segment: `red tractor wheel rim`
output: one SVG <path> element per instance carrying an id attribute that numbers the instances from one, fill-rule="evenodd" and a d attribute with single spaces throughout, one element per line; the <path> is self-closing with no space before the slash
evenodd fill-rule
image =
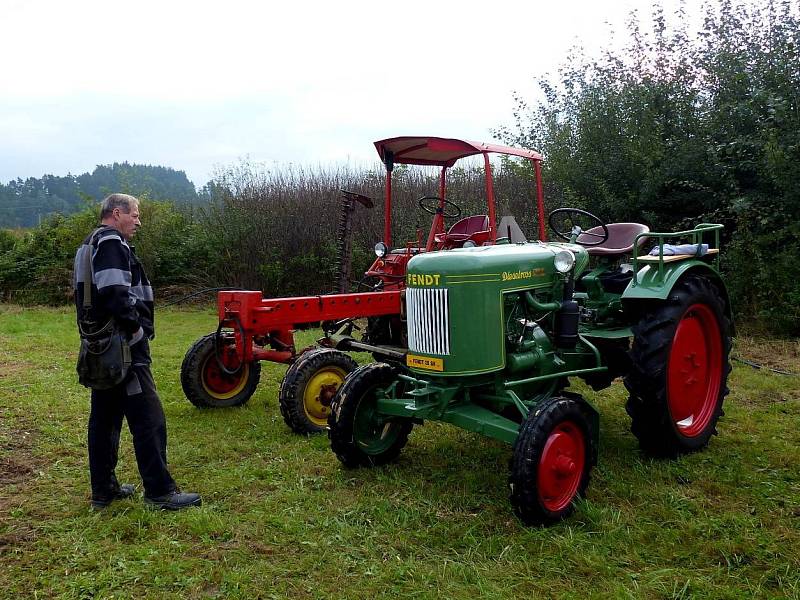
<path id="1" fill-rule="evenodd" d="M 722 371 L 722 345 L 719 326 L 716 316 L 709 306 L 703 304 L 694 304 L 687 309 L 677 327 L 670 352 L 668 364 L 668 385 L 667 390 L 669 410 L 674 423 L 681 434 L 687 437 L 695 437 L 705 431 L 714 413 L 719 395 Z"/>
<path id="2" fill-rule="evenodd" d="M 537 480 L 539 498 L 543 507 L 552 512 L 558 512 L 568 507 L 576 495 L 584 471 L 586 458 L 585 451 L 586 445 L 583 432 L 573 421 L 564 421 L 556 426 L 549 435 L 540 457 Z"/>
<path id="3" fill-rule="evenodd" d="M 215 357 L 211 356 L 205 362 L 203 367 L 202 378 L 203 385 L 210 394 L 222 399 L 234 396 L 237 393 L 243 388 L 249 372 L 249 365 L 242 365 L 242 367 L 236 374 L 230 375 L 225 373 L 220 369 Z"/>

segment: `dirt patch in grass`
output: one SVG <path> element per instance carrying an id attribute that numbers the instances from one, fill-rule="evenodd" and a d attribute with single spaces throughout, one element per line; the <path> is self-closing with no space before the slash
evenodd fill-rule
<path id="1" fill-rule="evenodd" d="M 32 449 L 36 433 L 35 429 L 17 415 L 12 414 L 9 409 L 0 407 L 0 484 L 18 483 L 32 473 L 37 462 L 33 456 Z"/>
<path id="2" fill-rule="evenodd" d="M 18 506 L 22 491 L 14 491 L 11 486 L 22 484 L 33 476 L 42 460 L 34 456 L 32 450 L 37 431 L 17 415 L 13 415 L 7 408 L 0 408 L 0 530 L 6 530 L 0 536 L 0 555 L 17 550 L 23 545 L 35 539 L 36 535 L 34 529 L 27 524 L 21 522 L 13 515 L 13 509 Z"/>
<path id="3" fill-rule="evenodd" d="M 8 377 L 19 373 L 31 367 L 32 365 L 24 361 L 8 361 L 4 360 L 0 365 L 0 378 Z"/>
<path id="4" fill-rule="evenodd" d="M 732 356 L 770 368 L 796 373 L 800 373 L 800 340 L 789 340 L 769 339 L 754 337 L 741 336 L 737 338 Z"/>
<path id="5" fill-rule="evenodd" d="M 36 434 L 32 427 L 17 417 L 11 415 L 9 410 L 5 408 L 0 408 L 0 486 L 4 486 L 23 482 L 32 475 L 40 461 L 35 458 L 32 451 L 34 441 Z M 3 505 L 5 494 L 0 494 L 0 514 L 3 514 Z"/>
<path id="6" fill-rule="evenodd" d="M 205 560 L 209 560 L 215 562 L 223 561 L 232 554 L 237 554 L 246 555 L 252 557 L 258 556 L 267 557 L 275 555 L 277 551 L 275 547 L 257 540 L 249 539 L 243 540 L 236 539 L 226 541 L 216 542 L 210 546 L 198 547 L 196 551 L 198 556 Z M 286 558 L 286 553 L 281 550 L 281 556 Z"/>
<path id="7" fill-rule="evenodd" d="M 12 530 L 0 535 L 0 557 L 4 554 L 20 550 L 25 545 L 34 541 L 37 536 L 35 531 L 30 527 L 26 525 L 21 525 Z"/>
<path id="8" fill-rule="evenodd" d="M 34 368 L 31 362 L 16 360 L 9 360 L 9 357 L 0 352 L 0 390 L 13 391 L 17 389 L 29 387 L 30 383 L 19 383 L 22 375 L 31 373 Z M 0 418 L 5 418 L 2 412 L 2 408 L 0 408 Z M 3 433 L 2 426 L 0 423 L 0 437 Z M 0 344 L 2 340 L 0 337 Z"/>
<path id="9" fill-rule="evenodd" d="M 23 461 L 10 457 L 0 457 L 0 485 L 13 484 L 25 480 L 33 471 L 33 466 Z M 3 499 L 0 499 L 1 504 Z"/>

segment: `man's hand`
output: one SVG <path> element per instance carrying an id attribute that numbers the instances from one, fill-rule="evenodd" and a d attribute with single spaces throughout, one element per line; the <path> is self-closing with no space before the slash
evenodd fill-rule
<path id="1" fill-rule="evenodd" d="M 144 336 L 144 332 L 141 326 L 132 336 L 129 341 L 129 345 L 132 346 L 139 342 Z"/>

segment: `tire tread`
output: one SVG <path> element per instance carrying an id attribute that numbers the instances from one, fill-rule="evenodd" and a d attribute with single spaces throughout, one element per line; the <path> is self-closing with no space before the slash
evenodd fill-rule
<path id="1" fill-rule="evenodd" d="M 340 367 L 348 374 L 355 370 L 359 365 L 346 353 L 326 348 L 318 348 L 305 353 L 294 363 L 290 366 L 281 382 L 278 396 L 280 412 L 286 425 L 294 432 L 303 435 L 313 435 L 325 431 L 326 427 L 321 427 L 309 419 L 305 411 L 304 402 L 304 389 L 310 377 L 321 368 L 327 365 L 334 365 Z"/>
<path id="2" fill-rule="evenodd" d="M 372 363 L 360 367 L 351 374 L 340 388 L 334 400 L 329 418 L 329 428 L 328 432 L 331 448 L 341 463 L 348 468 L 379 466 L 394 461 L 406 444 L 414 424 L 409 420 L 399 418 L 395 423 L 400 427 L 398 437 L 389 449 L 378 455 L 367 454 L 360 449 L 354 437 L 353 426 L 360 401 L 369 390 L 379 385 L 386 385 L 392 382 L 396 375 L 396 368 L 386 363 Z"/>
<path id="3" fill-rule="evenodd" d="M 555 396 L 539 403 L 530 413 L 521 426 L 519 433 L 513 445 L 509 479 L 510 501 L 515 513 L 525 525 L 546 525 L 567 517 L 574 509 L 574 500 L 565 508 L 555 513 L 542 506 L 539 500 L 537 487 L 538 465 L 540 454 L 548 437 L 555 426 L 565 420 L 573 420 L 583 431 L 587 454 L 585 462 L 585 469 L 576 493 L 575 498 L 582 496 L 589 484 L 591 468 L 597 461 L 598 453 L 584 401 L 580 395 L 563 391 L 560 396 Z"/>
<path id="4" fill-rule="evenodd" d="M 216 399 L 209 395 L 202 385 L 202 368 L 207 359 L 213 359 L 214 348 L 216 333 L 211 333 L 198 339 L 189 349 L 183 359 L 180 371 L 181 386 L 188 400 L 195 406 L 199 408 L 214 408 L 238 406 L 245 404 L 256 391 L 260 378 L 261 364 L 256 361 L 249 364 L 250 369 L 245 387 L 236 395 L 231 398 L 223 400 Z"/>
<path id="5" fill-rule="evenodd" d="M 725 313 L 725 301 L 718 287 L 707 278 L 697 275 L 690 274 L 678 281 L 667 299 L 646 311 L 638 324 L 632 327 L 634 339 L 630 352 L 632 367 L 623 382 L 630 395 L 625 408 L 631 419 L 631 431 L 638 440 L 641 450 L 648 455 L 659 457 L 672 457 L 704 448 L 716 432 L 716 424 L 723 413 L 722 408 L 724 397 L 728 394 L 727 379 L 731 369 L 729 358 L 731 343 L 731 324 Z M 703 302 L 714 310 L 717 317 L 722 339 L 723 368 L 719 399 L 706 431 L 692 438 L 682 436 L 675 428 L 669 410 L 667 394 L 667 367 L 672 341 L 676 328 L 687 308 L 698 301 Z"/>

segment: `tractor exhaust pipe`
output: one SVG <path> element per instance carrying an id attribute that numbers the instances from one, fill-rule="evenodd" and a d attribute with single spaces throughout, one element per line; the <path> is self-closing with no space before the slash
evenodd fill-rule
<path id="1" fill-rule="evenodd" d="M 564 291 L 563 298 L 560 309 L 556 312 L 554 322 L 555 345 L 559 348 L 564 349 L 575 349 L 578 339 L 579 310 L 577 301 L 573 299 L 575 285 L 573 269 L 569 274 L 564 286 Z"/>

